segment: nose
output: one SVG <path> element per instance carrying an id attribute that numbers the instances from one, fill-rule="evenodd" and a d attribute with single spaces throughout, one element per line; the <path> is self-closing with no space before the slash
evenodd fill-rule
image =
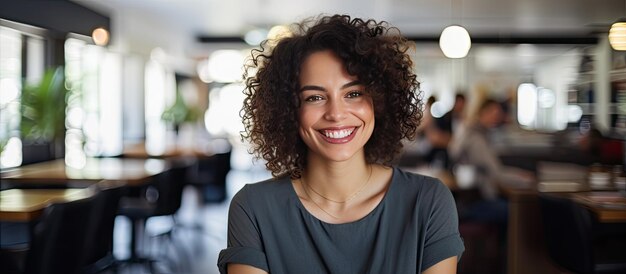
<path id="1" fill-rule="evenodd" d="M 347 115 L 347 107 L 342 100 L 334 99 L 330 99 L 327 104 L 327 108 L 324 117 L 325 119 L 331 121 L 339 121 L 345 119 Z"/>

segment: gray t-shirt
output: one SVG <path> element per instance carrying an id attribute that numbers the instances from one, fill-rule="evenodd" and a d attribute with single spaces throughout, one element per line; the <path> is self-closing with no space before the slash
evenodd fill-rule
<path id="1" fill-rule="evenodd" d="M 436 179 L 407 172 L 394 167 L 391 184 L 385 196 L 376 208 L 363 218 L 349 223 L 332 224 L 321 221 L 309 213 L 301 203 L 288 177 L 247 185 L 235 195 L 230 205 L 228 229 L 228 248 L 221 251 L 218 261 L 219 272 L 226 273 L 227 263 L 250 265 L 274 274 L 291 273 L 418 273 L 449 257 L 456 256 L 460 257 L 464 249 L 463 242 L 458 231 L 458 219 L 454 200 L 449 190 Z"/>

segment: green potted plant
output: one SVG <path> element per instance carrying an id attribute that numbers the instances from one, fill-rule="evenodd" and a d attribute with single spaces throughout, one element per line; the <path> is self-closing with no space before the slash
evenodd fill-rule
<path id="1" fill-rule="evenodd" d="M 23 164 L 57 158 L 63 154 L 65 131 L 65 105 L 66 95 L 68 91 L 65 86 L 64 67 L 58 67 L 47 70 L 39 82 L 32 84 L 25 83 L 22 90 L 21 101 L 21 120 L 20 127 L 22 136 L 23 148 Z"/>
<path id="2" fill-rule="evenodd" d="M 191 107 L 186 104 L 183 97 L 178 90 L 176 93 L 176 98 L 175 102 L 162 113 L 161 118 L 163 121 L 168 122 L 173 124 L 176 130 L 178 130 L 179 126 L 185 123 L 191 122 L 195 122 L 200 116 L 200 111 L 196 108 Z"/>

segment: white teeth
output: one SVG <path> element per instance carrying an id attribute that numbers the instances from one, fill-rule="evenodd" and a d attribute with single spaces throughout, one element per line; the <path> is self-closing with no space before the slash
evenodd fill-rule
<path id="1" fill-rule="evenodd" d="M 325 130 L 324 133 L 326 137 L 336 139 L 344 138 L 350 135 L 354 130 L 354 128 L 350 129 L 346 129 L 333 131 L 329 130 Z"/>

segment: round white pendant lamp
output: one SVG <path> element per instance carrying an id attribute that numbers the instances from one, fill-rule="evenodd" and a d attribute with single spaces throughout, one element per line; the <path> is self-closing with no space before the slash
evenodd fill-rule
<path id="1" fill-rule="evenodd" d="M 95 44 L 99 46 L 106 46 L 108 43 L 110 36 L 109 32 L 104 28 L 100 27 L 98 27 L 92 31 L 92 38 Z"/>
<path id="2" fill-rule="evenodd" d="M 609 31 L 609 42 L 611 46 L 614 50 L 621 51 L 626 51 L 626 18 L 622 18 L 613 24 L 612 25 Z"/>
<path id="3" fill-rule="evenodd" d="M 468 32 L 464 27 L 456 25 L 452 25 L 447 27 L 442 31 L 439 42 L 440 47 L 445 56 L 449 58 L 464 58 L 468 53 L 471 47 L 471 40 L 470 36 Z"/>

